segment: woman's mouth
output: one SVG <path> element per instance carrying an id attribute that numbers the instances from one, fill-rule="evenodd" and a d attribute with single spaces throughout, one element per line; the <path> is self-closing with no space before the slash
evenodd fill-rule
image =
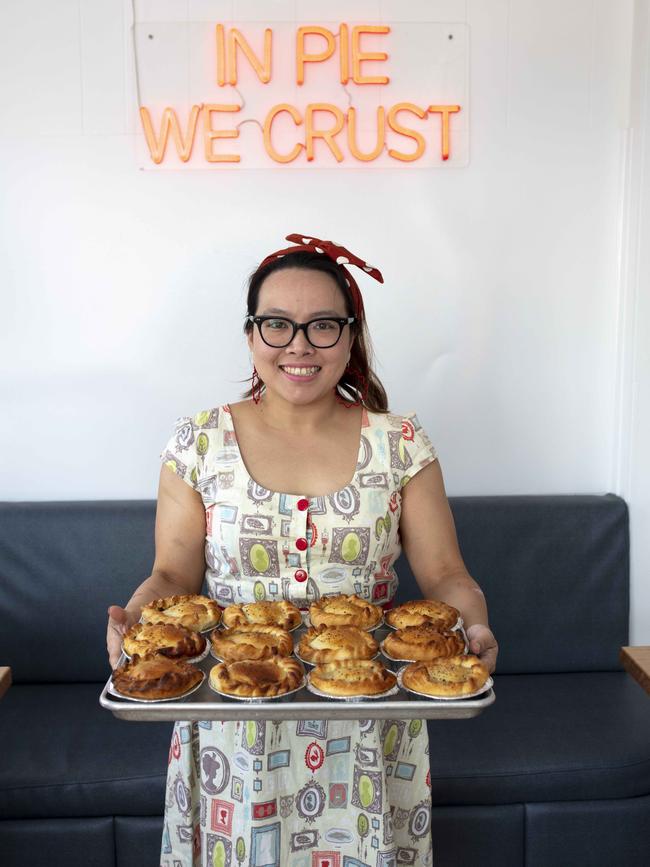
<path id="1" fill-rule="evenodd" d="M 279 365 L 280 368 L 287 377 L 293 380 L 305 380 L 313 377 L 322 369 L 318 366 L 299 366 Z"/>

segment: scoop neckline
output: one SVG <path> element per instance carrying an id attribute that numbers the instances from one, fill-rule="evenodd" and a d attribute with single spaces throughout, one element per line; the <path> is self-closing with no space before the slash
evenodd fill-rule
<path id="1" fill-rule="evenodd" d="M 277 491 L 269 488 L 261 484 L 251 475 L 245 462 L 240 448 L 230 403 L 225 403 L 223 408 L 230 421 L 230 427 L 235 436 L 235 441 L 239 457 L 239 461 L 250 482 L 273 495 L 288 497 L 304 497 L 308 499 L 315 499 L 335 496 L 348 488 L 353 484 L 357 471 L 363 447 L 364 431 L 371 427 L 371 413 L 364 407 L 362 408 L 359 441 L 355 466 L 351 479 L 342 487 L 334 491 L 330 492 L 309 495 L 302 493 L 294 493 L 283 491 Z M 364 428 L 364 411 L 367 419 L 367 424 Z"/>

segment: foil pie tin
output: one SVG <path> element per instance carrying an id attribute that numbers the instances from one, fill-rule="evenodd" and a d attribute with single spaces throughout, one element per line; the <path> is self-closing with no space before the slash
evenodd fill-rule
<path id="1" fill-rule="evenodd" d="M 490 675 L 485 684 L 475 692 L 456 696 L 438 696 L 413 690 L 403 684 L 403 674 L 407 666 L 402 666 L 397 672 L 397 679 L 399 687 L 410 694 L 419 696 L 434 701 L 440 701 L 444 702 L 451 701 L 460 701 L 473 698 L 489 691 L 495 683 Z"/>
<path id="2" fill-rule="evenodd" d="M 148 699 L 140 697 L 129 696 L 122 693 L 115 689 L 111 680 L 108 685 L 107 692 L 113 696 L 127 701 L 151 704 L 156 704 L 174 701 L 181 701 L 195 692 L 203 685 L 206 677 L 205 672 L 201 672 L 202 676 L 201 680 L 194 686 L 185 692 L 179 695 L 171 697 L 158 699 Z"/>

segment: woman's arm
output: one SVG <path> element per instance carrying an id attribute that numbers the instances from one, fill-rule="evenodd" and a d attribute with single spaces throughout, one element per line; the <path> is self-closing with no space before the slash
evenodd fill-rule
<path id="1" fill-rule="evenodd" d="M 469 575 L 460 553 L 453 519 L 446 495 L 441 469 L 438 461 L 434 461 L 415 475 L 402 490 L 402 505 L 400 528 L 402 546 L 424 597 L 443 601 L 459 609 L 462 615 L 472 652 L 476 653 L 492 672 L 495 666 L 498 649 L 497 643 L 488 625 L 488 613 L 484 595 L 476 581 Z"/>
<path id="2" fill-rule="evenodd" d="M 114 605 L 109 607 L 108 613 L 107 644 L 111 666 L 115 667 L 119 658 L 122 639 L 125 631 L 139 619 L 142 607 L 152 600 L 172 595 L 196 594 L 201 590 L 205 569 L 204 548 L 206 531 L 204 507 L 200 495 L 186 484 L 167 467 L 163 465 L 160 476 L 155 531 L 155 559 L 151 575 L 137 588 L 124 608 Z"/>

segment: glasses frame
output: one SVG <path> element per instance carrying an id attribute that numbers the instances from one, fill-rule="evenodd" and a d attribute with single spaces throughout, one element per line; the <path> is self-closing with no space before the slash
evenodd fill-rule
<path id="1" fill-rule="evenodd" d="M 285 348 L 291 344 L 295 338 L 297 332 L 302 330 L 308 343 L 313 347 L 317 349 L 323 349 L 332 348 L 337 345 L 340 340 L 343 330 L 346 325 L 352 325 L 356 320 L 355 316 L 342 318 L 328 316 L 326 317 L 318 317 L 305 323 L 298 323 L 286 317 L 271 315 L 259 316 L 247 315 L 245 322 L 257 325 L 260 337 L 267 346 L 278 349 Z M 317 345 L 310 340 L 307 329 L 312 324 L 321 321 L 336 322 L 339 326 L 339 333 L 335 341 L 327 346 Z M 262 326 L 264 322 L 271 320 L 280 320 L 291 325 L 293 330 L 290 339 L 284 344 L 280 346 L 269 343 L 262 334 Z"/>

